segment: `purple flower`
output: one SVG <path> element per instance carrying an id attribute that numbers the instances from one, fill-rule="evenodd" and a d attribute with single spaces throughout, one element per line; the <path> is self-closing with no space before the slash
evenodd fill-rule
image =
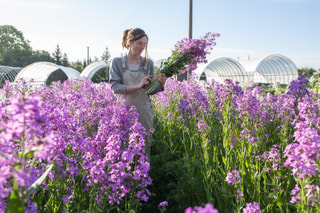
<path id="1" fill-rule="evenodd" d="M 7 100 L 0 104 L 0 125 L 2 137 L 0 137 L 0 150 L 7 158 L 0 156 L 0 204 L 12 192 L 12 188 L 8 183 L 13 174 L 12 164 L 17 162 L 19 152 L 23 147 L 25 153 L 32 151 L 36 163 L 31 166 L 32 159 L 23 160 L 26 169 L 15 172 L 15 177 L 18 181 L 19 187 L 27 187 L 43 174 L 49 161 L 55 163 L 55 169 L 50 172 L 48 180 L 49 184 L 53 180 L 57 182 L 62 181 L 66 183 L 68 190 L 60 193 L 64 202 L 68 202 L 74 192 L 78 191 L 79 175 L 82 175 L 81 185 L 83 191 L 96 191 L 96 202 L 104 205 L 121 202 L 125 196 L 132 196 L 132 199 L 139 199 L 146 201 L 150 193 L 147 188 L 152 181 L 148 174 L 150 166 L 144 154 L 144 139 L 147 133 L 138 120 L 138 115 L 134 108 L 128 108 L 114 96 L 109 84 L 104 83 L 94 84 L 88 80 L 75 80 L 62 83 L 54 82 L 50 87 L 28 88 L 28 96 L 20 95 L 25 93 L 17 91 L 13 87 L 5 86 Z M 24 134 L 24 146 L 18 143 L 14 144 L 13 141 L 20 141 Z M 45 184 L 38 190 L 43 190 L 47 188 Z"/>
<path id="2" fill-rule="evenodd" d="M 198 126 L 199 132 L 203 132 L 201 131 L 208 129 L 209 127 L 203 120 L 199 120 L 198 122 Z"/>
<path id="3" fill-rule="evenodd" d="M 170 113 L 168 113 L 167 118 L 173 119 L 173 115 L 170 111 Z"/>
<path id="4" fill-rule="evenodd" d="M 18 188 L 18 193 L 21 194 L 44 173 L 47 165 L 53 158 L 51 151 L 54 146 L 51 132 L 46 129 L 50 124 L 46 119 L 40 109 L 41 102 L 39 96 L 29 96 L 18 93 L 8 97 L 0 106 L 1 117 L 0 122 L 1 135 L 0 140 L 0 153 L 0 201 L 1 205 L 6 198 L 12 193 L 13 181 L 14 178 L 17 182 Z M 27 213 L 31 209 L 35 208 L 33 202 L 26 198 L 26 204 L 25 208 Z M 4 206 L 0 208 L 5 208 L 5 204 Z"/>
<path id="5" fill-rule="evenodd" d="M 253 202 L 251 203 L 247 203 L 245 208 L 243 209 L 243 213 L 261 213 L 262 211 L 261 212 L 260 207 L 258 203 L 257 202 Z"/>
<path id="6" fill-rule="evenodd" d="M 234 170 L 230 171 L 227 173 L 226 180 L 228 184 L 234 184 L 236 183 L 236 179 L 239 179 L 237 180 L 241 181 L 241 178 L 239 172 L 237 170 Z"/>
<path id="7" fill-rule="evenodd" d="M 188 207 L 185 211 L 185 213 L 219 213 L 219 211 L 213 207 L 213 205 L 209 203 L 207 203 L 204 208 L 200 206 L 196 206 L 192 208 L 193 207 Z"/>
<path id="8" fill-rule="evenodd" d="M 241 200 L 240 199 L 245 195 L 243 195 L 243 191 L 239 190 L 238 189 L 237 199 Z"/>
<path id="9" fill-rule="evenodd" d="M 294 143 L 289 144 L 285 149 L 284 156 L 287 158 L 284 164 L 285 167 L 291 167 L 293 176 L 297 174 L 299 178 L 303 178 L 312 176 L 316 176 L 318 173 L 318 167 L 317 162 L 320 156 L 320 148 L 318 145 L 320 141 L 319 128 L 319 116 L 317 110 L 320 106 L 319 102 L 312 101 L 311 97 L 306 97 L 300 99 L 298 106 L 299 113 L 296 117 L 293 123 L 294 125 L 295 131 L 293 135 L 295 139 Z"/>
<path id="10" fill-rule="evenodd" d="M 289 86 L 288 89 L 290 90 L 286 93 L 288 94 L 297 97 L 295 98 L 303 97 L 309 94 L 309 92 L 306 87 L 310 86 L 309 85 L 309 82 L 307 81 L 305 76 L 303 75 L 299 75 L 297 80 L 292 81 Z"/>
<path id="11" fill-rule="evenodd" d="M 158 206 L 158 208 L 159 208 L 161 212 L 165 212 L 166 210 L 167 205 L 168 207 L 168 202 L 166 201 L 161 202 Z"/>
<path id="12" fill-rule="evenodd" d="M 161 202 L 158 206 L 160 209 L 160 207 L 164 207 L 168 206 L 168 202 L 166 201 Z"/>
<path id="13" fill-rule="evenodd" d="M 206 57 L 206 55 L 210 53 L 212 49 L 212 47 L 216 45 L 215 40 L 216 37 L 220 37 L 220 34 L 216 33 L 206 33 L 202 38 L 198 39 L 189 39 L 185 38 L 175 44 L 175 49 L 174 49 L 171 57 L 175 60 L 179 61 L 179 58 L 184 58 L 184 59 L 181 64 L 183 69 L 182 73 L 185 72 L 192 71 L 196 69 L 198 63 L 205 63 L 207 62 Z"/>

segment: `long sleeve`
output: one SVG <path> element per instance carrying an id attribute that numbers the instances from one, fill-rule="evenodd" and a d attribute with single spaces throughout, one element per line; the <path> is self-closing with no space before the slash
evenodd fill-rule
<path id="1" fill-rule="evenodd" d="M 123 76 L 122 75 L 123 72 L 122 67 L 121 58 L 117 57 L 112 60 L 110 68 L 110 80 L 111 88 L 114 92 L 116 94 L 124 94 L 126 93 L 125 90 L 127 86 L 128 85 L 123 84 L 122 81 Z"/>

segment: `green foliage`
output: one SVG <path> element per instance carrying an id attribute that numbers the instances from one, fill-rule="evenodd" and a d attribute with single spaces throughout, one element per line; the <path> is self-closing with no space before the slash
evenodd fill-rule
<path id="1" fill-rule="evenodd" d="M 52 53 L 53 61 L 54 63 L 58 65 L 62 65 L 62 59 L 63 55 L 62 57 L 62 52 L 59 45 L 57 44 L 55 51 Z"/>
<path id="2" fill-rule="evenodd" d="M 18 30 L 13 26 L 9 25 L 0 25 L 0 64 L 9 66 L 18 67 L 24 67 L 34 62 L 43 61 L 52 62 L 58 64 L 58 65 L 69 66 L 69 63 L 67 54 L 62 54 L 60 47 L 57 44 L 56 50 L 52 54 L 52 58 L 48 51 L 40 50 L 33 50 L 31 46 L 29 41 L 25 39 L 22 32 Z"/>
<path id="3" fill-rule="evenodd" d="M 83 64 L 82 62 L 78 60 L 79 61 L 73 62 L 71 62 L 69 66 L 72 68 L 73 68 L 79 71 L 80 72 L 82 72 L 84 70 L 85 66 L 85 61 Z"/>
<path id="4" fill-rule="evenodd" d="M 93 76 L 91 80 L 93 81 L 91 82 L 97 83 L 104 82 L 108 82 L 109 80 L 109 68 L 107 67 L 105 68 L 103 68 L 97 71 L 94 76 Z"/>
<path id="5" fill-rule="evenodd" d="M 102 57 L 101 55 L 101 60 L 103 60 L 107 62 L 110 60 L 111 56 L 110 51 L 109 53 L 109 49 L 110 48 L 106 47 L 105 52 L 104 50 Z"/>
<path id="6" fill-rule="evenodd" d="M 160 68 L 158 67 L 154 67 L 155 69 L 155 73 L 160 73 Z"/>
<path id="7" fill-rule="evenodd" d="M 312 77 L 310 78 L 310 82 L 309 89 L 315 93 L 315 94 L 319 94 L 320 90 L 320 71 L 317 71 L 319 72 L 314 73 Z"/>
<path id="8" fill-rule="evenodd" d="M 24 213 L 25 211 L 24 205 L 25 203 L 24 197 L 24 199 L 20 197 L 20 194 L 18 190 L 18 185 L 16 179 L 14 179 L 14 184 L 13 191 L 10 196 L 9 199 L 7 210 L 7 213 Z"/>
<path id="9" fill-rule="evenodd" d="M 63 56 L 61 63 L 61 65 L 65 66 L 66 67 L 70 66 L 69 65 L 68 57 L 66 53 L 64 53 Z"/>
<path id="10" fill-rule="evenodd" d="M 40 61 L 53 62 L 53 59 L 48 51 L 42 50 L 34 50 L 29 58 L 29 62 L 26 63 L 29 64 Z"/>
<path id="11" fill-rule="evenodd" d="M 312 76 L 314 72 L 315 72 L 317 71 L 313 68 L 309 68 L 306 67 L 298 69 L 298 74 L 301 75 L 305 75 L 306 77 L 310 77 Z"/>
<path id="12" fill-rule="evenodd" d="M 6 65 L 16 67 L 22 67 L 27 66 L 30 60 L 30 56 L 32 53 L 32 51 L 28 50 L 10 49 L 3 55 L 2 60 L 0 63 L 3 65 Z"/>
<path id="13" fill-rule="evenodd" d="M 43 50 L 32 50 L 31 46 L 29 41 L 25 39 L 22 32 L 18 30 L 13 26 L 9 25 L 0 25 L 0 64 L 9 66 L 18 67 L 23 67 L 28 65 L 34 62 L 41 61 L 47 61 L 51 62 L 53 60 L 48 52 Z"/>
<path id="14" fill-rule="evenodd" d="M 27 51 L 31 51 L 31 47 L 28 40 L 25 39 L 22 32 L 18 30 L 14 27 L 10 25 L 0 25 L 0 59 L 2 59 L 6 52 L 14 50 Z"/>

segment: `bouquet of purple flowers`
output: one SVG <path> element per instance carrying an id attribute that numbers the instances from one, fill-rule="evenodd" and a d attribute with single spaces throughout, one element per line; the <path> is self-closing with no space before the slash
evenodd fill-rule
<path id="1" fill-rule="evenodd" d="M 186 38 L 176 43 L 172 52 L 171 56 L 165 61 L 161 62 L 160 69 L 160 73 L 164 73 L 167 78 L 180 73 L 184 73 L 190 71 L 194 71 L 197 67 L 197 63 L 207 63 L 206 55 L 210 53 L 212 49 L 216 44 L 214 39 L 221 35 L 218 33 L 211 33 L 209 32 L 199 39 L 188 39 Z M 158 86 L 160 82 L 156 79 L 148 85 L 145 89 L 148 95 Z"/>

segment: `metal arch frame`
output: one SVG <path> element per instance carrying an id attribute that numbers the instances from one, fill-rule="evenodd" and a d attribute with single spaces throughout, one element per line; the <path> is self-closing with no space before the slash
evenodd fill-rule
<path id="1" fill-rule="evenodd" d="M 56 65 L 67 75 L 68 79 L 79 79 L 80 77 L 80 72 L 77 70 L 73 68 L 69 67 L 62 66 L 60 65 Z"/>
<path id="2" fill-rule="evenodd" d="M 258 72 L 265 76 L 266 80 L 267 81 L 263 83 L 275 83 L 276 81 L 275 79 L 278 72 L 278 70 L 274 63 L 273 59 L 268 57 L 261 61 L 257 68 L 256 72 Z M 263 68 L 264 71 L 260 72 L 260 68 Z"/>
<path id="3" fill-rule="evenodd" d="M 285 77 L 285 75 L 283 75 L 284 71 L 285 71 L 285 67 L 281 66 L 284 65 L 279 61 L 279 57 L 275 56 L 272 56 L 270 57 L 265 58 L 263 62 L 265 62 L 266 65 L 271 67 L 272 72 L 270 75 L 271 80 L 270 78 L 268 82 L 269 83 L 278 83 L 276 82 L 282 83 L 287 82 L 280 77 Z"/>
<path id="4" fill-rule="evenodd" d="M 286 64 L 287 64 L 285 60 L 284 60 L 280 57 L 279 56 L 275 56 L 273 59 L 275 64 L 276 64 L 278 69 L 279 69 L 279 75 L 275 76 L 278 77 L 278 78 L 279 79 L 274 82 L 279 82 L 281 84 L 285 84 L 289 81 L 288 77 L 288 73 L 289 71 L 286 66 Z"/>
<path id="5" fill-rule="evenodd" d="M 284 70 L 286 71 L 287 81 L 283 83 L 287 84 L 290 84 L 291 81 L 296 79 L 298 76 L 298 70 L 295 64 L 288 58 L 287 57 L 278 55 L 280 61 L 283 61 L 283 66 L 285 66 L 285 68 Z"/>
<path id="6" fill-rule="evenodd" d="M 9 82 L 13 82 L 18 73 L 23 69 L 19 67 L 16 67 L 6 66 L 0 65 L 0 81 L 6 82 L 4 81 L 8 80 Z"/>
<path id="7" fill-rule="evenodd" d="M 207 80 L 209 80 L 208 77 L 214 78 L 216 75 L 217 79 L 219 82 L 223 82 L 226 77 L 238 81 L 239 79 L 244 80 L 244 79 L 247 75 L 242 65 L 238 62 L 231 58 L 223 57 L 214 60 L 208 64 L 204 70 L 207 76 Z M 237 69 L 232 69 L 235 68 Z"/>
<path id="8" fill-rule="evenodd" d="M 258 73 L 260 74 L 259 77 L 263 76 L 263 81 L 259 80 L 258 82 L 255 78 L 254 81 L 254 82 L 259 83 L 273 83 L 273 77 L 274 73 L 276 73 L 272 65 L 272 62 L 270 65 L 269 61 L 270 57 L 268 56 L 264 58 L 260 60 L 260 61 L 257 65 L 255 69 L 255 73 Z M 256 77 L 257 74 L 255 74 Z"/>
<path id="9" fill-rule="evenodd" d="M 45 86 L 47 82 L 46 82 L 51 73 L 58 69 L 57 65 L 54 64 L 50 62 L 35 62 L 23 68 L 16 77 L 15 80 L 15 82 L 19 81 L 21 79 L 25 79 L 23 80 L 29 81 L 33 80 L 33 84 L 39 85 L 43 85 Z M 36 69 L 37 70 L 38 70 L 41 69 L 41 71 L 40 75 L 34 75 Z"/>
<path id="10" fill-rule="evenodd" d="M 238 80 L 240 81 L 243 80 L 247 77 L 247 73 L 244 69 L 242 65 L 238 62 L 230 58 L 228 60 L 237 67 L 238 67 L 238 69 L 242 75 L 238 75 L 235 77 L 243 78 Z"/>
<path id="11" fill-rule="evenodd" d="M 98 61 L 100 62 L 96 62 L 92 63 L 89 65 L 81 72 L 80 77 L 91 79 L 92 79 L 97 72 L 101 69 L 110 67 L 111 66 L 104 61 Z"/>
<path id="12" fill-rule="evenodd" d="M 278 82 L 284 84 L 290 84 L 290 82 L 298 77 L 298 70 L 296 66 L 288 57 L 278 54 L 274 54 L 266 57 L 247 61 L 237 61 L 231 58 L 224 57 L 216 59 L 210 62 L 201 73 L 205 73 L 208 82 L 212 79 L 222 82 L 227 78 L 233 77 L 233 79 L 237 79 L 239 77 L 245 80 L 244 83 L 274 83 Z M 240 76 L 234 76 L 234 73 L 238 73 Z M 248 79 L 244 79 L 245 76 Z"/>
<path id="13" fill-rule="evenodd" d="M 47 83 L 47 80 L 51 74 L 52 73 L 59 69 L 60 69 L 71 79 L 75 79 L 80 78 L 80 73 L 76 70 L 72 68 L 62 66 L 49 62 L 35 62 L 23 68 L 18 74 L 15 79 L 15 82 L 18 81 L 23 78 L 27 81 L 35 80 L 34 81 L 33 85 L 44 85 L 44 87 Z M 34 72 L 37 70 L 41 70 L 41 72 Z M 40 74 L 38 75 L 34 75 L 35 73 Z"/>
<path id="14" fill-rule="evenodd" d="M 256 77 L 257 75 L 258 74 L 254 74 L 254 82 L 259 83 L 257 82 L 266 83 L 275 83 L 277 82 L 285 84 L 289 84 L 292 80 L 298 76 L 297 69 L 294 63 L 288 58 L 282 55 L 276 54 L 272 55 L 270 55 L 264 58 L 259 62 L 255 71 L 255 73 L 258 73 L 266 78 L 266 82 L 257 81 Z M 262 71 L 262 73 L 259 71 L 263 69 L 267 72 Z"/>

